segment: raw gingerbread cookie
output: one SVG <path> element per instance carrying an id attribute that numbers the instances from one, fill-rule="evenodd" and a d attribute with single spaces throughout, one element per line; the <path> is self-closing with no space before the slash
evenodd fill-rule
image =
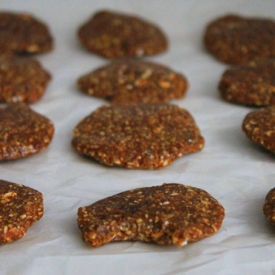
<path id="1" fill-rule="evenodd" d="M 45 90 L 51 78 L 51 76 L 40 64 L 37 60 L 30 58 L 26 58 L 20 57 L 13 56 L 9 57 L 0 58 L 0 102 L 5 102 L 9 103 L 16 102 L 20 102 L 33 103 L 38 101 L 44 93 Z"/>
<path id="2" fill-rule="evenodd" d="M 23 237 L 30 226 L 31 226 L 42 217 L 44 212 L 43 207 L 43 197 L 41 193 L 33 189 L 32 188 L 2 180 L 0 180 L 0 245 L 10 243 L 19 239 Z"/>
<path id="3" fill-rule="evenodd" d="M 162 52 L 166 50 L 168 46 L 167 38 L 161 30 L 156 26 L 142 19 L 135 16 L 109 11 L 99 11 L 78 30 L 78 36 L 83 46 L 88 50 L 96 54 L 109 58 L 134 57 L 138 57 L 146 55 L 154 55 Z"/>
<path id="4" fill-rule="evenodd" d="M 204 37 L 204 43 L 209 52 L 220 61 L 233 64 L 240 64 L 248 61 L 267 58 L 275 56 L 275 21 L 267 19 L 248 17 L 244 17 L 232 14 L 215 19 L 207 26 Z"/>
<path id="5" fill-rule="evenodd" d="M 186 78 L 181 74 L 174 72 L 169 68 L 160 64 L 144 61 L 137 59 L 123 59 L 121 60 L 114 61 L 107 65 L 92 71 L 84 75 L 78 79 L 77 85 L 79 89 L 90 95 L 109 99 L 113 102 L 139 102 L 150 103 L 165 102 L 177 98 L 181 98 L 185 96 L 188 85 Z"/>
<path id="6" fill-rule="evenodd" d="M 245 118 L 242 125 L 243 130 L 247 136 L 249 138 L 255 142 L 255 143 L 259 144 L 271 152 L 275 153 L 275 106 L 270 106 L 262 109 L 250 112 Z"/>
<path id="7" fill-rule="evenodd" d="M 165 103 L 153 104 L 135 103 L 129 103 L 125 104 L 113 104 L 101 107 L 96 110 L 80 122 L 75 128 L 72 143 L 73 146 L 79 154 L 89 156 L 100 162 L 109 166 L 118 166 L 133 169 L 152 169 L 161 168 L 171 164 L 175 160 L 186 154 L 199 151 L 204 147 L 204 138 L 200 135 L 200 131 L 193 118 L 189 112 L 177 106 Z"/>
<path id="8" fill-rule="evenodd" d="M 266 59 L 257 61 L 252 61 L 243 65 L 236 66 L 231 68 L 227 69 L 222 76 L 219 85 L 219 90 L 222 97 L 227 101 L 238 104 L 260 106 L 275 105 L 275 58 Z"/>
<path id="9" fill-rule="evenodd" d="M 51 36 L 50 32 L 47 26 L 42 22 L 38 19 L 28 14 L 22 13 L 0 12 L 0 45 L 12 51 L 16 54 L 30 53 L 30 54 L 46 52 L 52 50 L 53 46 L 53 40 Z"/>
<path id="10" fill-rule="evenodd" d="M 101 200 L 96 202 L 89 206 L 78 208 L 78 224 L 82 234 L 83 240 L 92 246 L 97 247 L 115 241 L 136 241 L 151 242 L 163 245 L 174 245 L 181 247 L 189 243 L 198 241 L 212 235 L 220 229 L 225 214 L 223 206 L 207 192 L 201 189 L 180 184 L 164 184 L 159 186 L 140 188 L 129 190 Z"/>
<path id="11" fill-rule="evenodd" d="M 0 160 L 5 160 L 21 158 L 41 151 L 48 147 L 54 135 L 54 127 L 51 121 L 47 118 L 33 111 L 29 106 L 24 103 L 15 103 L 0 109 Z"/>
<path id="12" fill-rule="evenodd" d="M 264 214 L 267 219 L 271 224 L 275 225 L 275 188 L 273 188 L 267 193 L 264 204 L 263 209 Z"/>

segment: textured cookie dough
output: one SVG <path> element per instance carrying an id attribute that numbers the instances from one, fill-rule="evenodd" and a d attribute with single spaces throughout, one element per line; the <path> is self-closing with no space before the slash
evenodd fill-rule
<path id="1" fill-rule="evenodd" d="M 43 216 L 43 197 L 41 193 L 33 189 L 32 188 L 2 180 L 0 180 L 0 246 L 17 240 L 23 237 L 26 233 L 29 227 L 31 226 Z"/>
<path id="2" fill-rule="evenodd" d="M 160 28 L 142 19 L 135 16 L 109 11 L 99 11 L 92 16 L 86 23 L 79 28 L 78 33 L 78 37 L 84 48 L 94 53 L 107 58 L 135 57 L 139 57 L 147 55 L 154 55 L 163 52 L 167 50 L 168 44 L 167 38 Z"/>
<path id="3" fill-rule="evenodd" d="M 172 184 L 164 184 L 160 186 L 148 187 L 134 189 L 123 192 L 96 202 L 89 206 L 79 208 L 78 213 L 78 224 L 82 234 L 83 240 L 92 246 L 97 247 L 115 241 L 136 241 L 151 242 L 163 245 L 174 245 L 181 247 L 189 243 L 198 241 L 214 234 L 220 229 L 225 214 L 223 206 L 207 192 L 201 189 L 176 183 Z"/>
<path id="4" fill-rule="evenodd" d="M 88 156 L 100 162 L 109 166 L 118 166 L 133 169 L 152 169 L 161 168 L 171 164 L 175 160 L 186 154 L 199 151 L 204 147 L 204 138 L 201 136 L 200 131 L 193 118 L 189 112 L 177 106 L 165 103 L 153 104 L 113 104 L 101 107 L 96 110 L 80 122 L 75 128 L 72 143 L 73 146 L 79 154 Z"/>
<path id="5" fill-rule="evenodd" d="M 78 88 L 88 94 L 97 97 L 106 98 L 114 102 L 126 103 L 129 102 L 138 102 L 149 103 L 166 102 L 170 100 L 184 97 L 188 87 L 188 83 L 186 79 L 182 74 L 178 73 L 163 65 L 151 62 L 148 62 L 137 59 L 125 59 L 114 61 L 105 66 L 101 67 L 86 74 L 79 78 L 77 84 Z"/>

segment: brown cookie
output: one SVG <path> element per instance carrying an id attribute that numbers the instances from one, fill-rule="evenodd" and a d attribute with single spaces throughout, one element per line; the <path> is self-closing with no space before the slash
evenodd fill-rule
<path id="1" fill-rule="evenodd" d="M 33 103 L 38 101 L 44 93 L 47 86 L 52 76 L 42 67 L 38 61 L 31 58 L 25 58 L 13 56 L 13 57 L 0 58 L 0 102 L 6 102 L 10 103 L 15 102 L 20 102 Z"/>
<path id="2" fill-rule="evenodd" d="M 31 110 L 29 106 L 23 103 L 16 103 L 0 109 L 0 160 L 5 160 L 21 158 L 41 151 L 48 147 L 53 137 L 54 131 L 54 127 L 51 121 L 47 118 Z"/>
<path id="3" fill-rule="evenodd" d="M 243 130 L 247 136 L 249 138 L 255 142 L 255 143 L 259 144 L 271 152 L 275 153 L 275 106 L 271 106 L 258 110 L 250 112 L 245 118 L 242 125 Z"/>
<path id="4" fill-rule="evenodd" d="M 219 85 L 219 90 L 222 97 L 227 101 L 238 104 L 260 106 L 275 105 L 275 59 L 272 58 L 263 60 L 256 61 L 252 61 L 246 64 L 233 67 L 226 70 L 222 76 Z"/>
<path id="5" fill-rule="evenodd" d="M 207 26 L 204 37 L 204 43 L 209 52 L 220 61 L 233 64 L 240 64 L 248 61 L 267 58 L 275 56 L 275 21 L 267 19 L 244 17 L 232 14 L 221 17 L 213 21 Z"/>
<path id="6" fill-rule="evenodd" d="M 170 105 L 166 103 L 152 104 L 129 104 L 114 104 L 101 107 L 92 113 L 78 124 L 74 131 L 74 137 L 72 141 L 73 146 L 79 154 L 89 156 L 100 162 L 109 166 L 118 166 L 133 169 L 152 169 L 161 168 L 171 164 L 175 160 L 186 154 L 202 150 L 204 144 L 204 140 L 200 133 L 200 131 L 189 112 L 174 105 Z"/>
<path id="7" fill-rule="evenodd" d="M 146 55 L 154 55 L 162 52 L 166 50 L 168 46 L 167 38 L 161 30 L 156 26 L 140 18 L 134 16 L 108 11 L 98 11 L 92 18 L 79 28 L 78 32 L 78 36 L 83 46 L 88 50 L 99 55 L 109 58 L 134 57 L 138 57 Z"/>
<path id="8" fill-rule="evenodd" d="M 274 225 L 275 225 L 275 188 L 273 188 L 267 193 L 263 207 L 263 211 L 265 216 L 270 223 Z"/>
<path id="9" fill-rule="evenodd" d="M 198 241 L 212 235 L 220 229 L 225 214 L 222 205 L 208 193 L 201 189 L 180 184 L 164 184 L 159 186 L 140 188 L 129 190 L 101 200 L 89 206 L 79 208 L 78 213 L 78 224 L 82 234 L 83 240 L 92 246 L 97 247 L 115 241 L 136 241 L 151 242 L 163 245 L 174 245 L 181 247 L 189 243 Z"/>
<path id="10" fill-rule="evenodd" d="M 53 46 L 53 40 L 49 31 L 48 27 L 42 22 L 36 18 L 28 14 L 21 13 L 1 12 L 0 15 L 0 45 L 18 54 L 27 53 L 31 54 L 36 53 L 46 52 L 52 50 Z"/>
<path id="11" fill-rule="evenodd" d="M 181 74 L 174 72 L 169 68 L 160 64 L 133 59 L 126 59 L 114 61 L 107 65 L 94 70 L 78 79 L 77 85 L 80 90 L 90 95 L 109 99 L 113 102 L 127 103 L 128 102 L 138 102 L 149 103 L 166 102 L 173 99 L 180 98 L 185 96 L 188 85 L 186 78 Z"/>
<path id="12" fill-rule="evenodd" d="M 29 187 L 17 184 L 2 180 L 0 180 L 0 245 L 6 244 L 17 240 L 23 237 L 30 226 L 31 226 L 43 216 L 43 197 L 41 193 Z"/>

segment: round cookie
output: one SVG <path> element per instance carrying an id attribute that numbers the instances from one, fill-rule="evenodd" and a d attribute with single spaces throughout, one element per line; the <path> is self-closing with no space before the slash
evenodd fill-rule
<path id="1" fill-rule="evenodd" d="M 263 211 L 265 216 L 269 222 L 273 225 L 275 225 L 275 188 L 273 188 L 267 193 L 263 207 Z"/>
<path id="2" fill-rule="evenodd" d="M 39 61 L 31 58 L 26 58 L 11 56 L 12 57 L 0 58 L 0 102 L 5 102 L 9 103 L 16 102 L 20 102 L 33 103 L 38 101 L 44 93 L 47 86 L 52 76 L 40 65 Z"/>
<path id="3" fill-rule="evenodd" d="M 253 111 L 246 115 L 243 122 L 242 127 L 243 130 L 247 136 L 249 138 L 256 143 L 262 146 L 273 153 L 275 153 L 275 106 L 269 106 L 259 110 Z"/>
<path id="4" fill-rule="evenodd" d="M 49 31 L 48 27 L 42 22 L 36 18 L 28 14 L 22 13 L 0 12 L 0 45 L 12 51 L 17 54 L 30 53 L 30 54 L 46 52 L 52 50 L 53 46 L 53 40 Z"/>
<path id="5" fill-rule="evenodd" d="M 181 247 L 189 243 L 198 241 L 212 235 L 220 229 L 225 214 L 223 206 L 207 192 L 201 189 L 180 184 L 164 184 L 159 186 L 139 188 L 126 191 L 96 202 L 89 206 L 78 208 L 78 224 L 82 234 L 83 240 L 92 246 L 97 247 L 115 241 L 136 241 L 151 242 L 163 245 L 174 245 Z"/>
<path id="6" fill-rule="evenodd" d="M 248 17 L 244 17 L 232 14 L 215 19 L 207 26 L 204 37 L 204 43 L 208 51 L 217 59 L 225 63 L 238 64 L 253 60 L 262 59 L 275 56 L 275 21 L 267 19 Z"/>
<path id="7" fill-rule="evenodd" d="M 248 63 L 230 68 L 225 71 L 222 76 L 218 87 L 221 95 L 224 100 L 234 103 L 238 104 L 260 106 L 275 105 L 275 58 L 271 58 L 257 61 L 252 61 Z"/>
<path id="8" fill-rule="evenodd" d="M 30 226 L 31 226 L 42 217 L 44 212 L 43 207 L 43 197 L 41 193 L 33 189 L 32 188 L 2 180 L 0 180 L 0 245 L 10 243 L 19 239 L 23 237 Z"/>
<path id="9" fill-rule="evenodd" d="M 99 11 L 89 20 L 78 29 L 78 37 L 84 48 L 94 53 L 107 58 L 135 57 L 139 57 L 147 55 L 154 55 L 162 52 L 166 50 L 168 46 L 167 38 L 161 30 L 156 26 L 140 18 L 131 15 L 108 11 Z"/>
<path id="10" fill-rule="evenodd" d="M 100 162 L 109 166 L 118 166 L 133 169 L 152 169 L 161 168 L 171 164 L 175 160 L 186 154 L 199 151 L 204 147 L 204 140 L 193 118 L 189 112 L 176 106 L 165 103 L 154 104 L 132 103 L 126 104 L 113 104 L 101 107 L 96 110 L 80 122 L 75 128 L 72 143 L 73 146 L 79 154 L 89 156 Z"/>
<path id="11" fill-rule="evenodd" d="M 0 161 L 20 158 L 40 152 L 49 146 L 54 134 L 54 127 L 51 121 L 47 118 L 31 110 L 29 106 L 23 103 L 16 103 L 9 105 L 5 108 L 0 108 Z"/>
<path id="12" fill-rule="evenodd" d="M 88 73 L 79 78 L 77 84 L 78 88 L 88 94 L 97 97 L 106 98 L 114 102 L 124 103 L 131 102 L 138 102 L 149 103 L 166 102 L 173 99 L 180 98 L 185 96 L 188 85 L 186 78 L 181 74 L 174 72 L 169 68 L 160 64 L 144 61 L 137 59 L 125 59 L 111 62 L 107 65 L 99 68 Z"/>

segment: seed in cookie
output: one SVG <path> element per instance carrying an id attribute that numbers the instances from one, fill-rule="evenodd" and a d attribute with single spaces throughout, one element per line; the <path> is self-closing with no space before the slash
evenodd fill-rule
<path id="1" fill-rule="evenodd" d="M 75 128 L 72 143 L 73 146 L 79 154 L 88 156 L 108 166 L 118 166 L 131 169 L 155 169 L 164 167 L 171 164 L 175 160 L 186 154 L 199 151 L 204 147 L 204 138 L 200 135 L 200 131 L 193 118 L 189 112 L 177 106 L 166 103 L 153 104 L 137 103 L 118 104 L 118 103 L 100 107 L 80 122 Z"/>
<path id="2" fill-rule="evenodd" d="M 43 216 L 43 197 L 41 193 L 29 187 L 6 181 L 0 179 L 0 246 L 17 240 L 23 237 L 30 226 L 31 226 Z"/>
<path id="3" fill-rule="evenodd" d="M 174 245 L 181 247 L 189 243 L 198 241 L 210 236 L 217 232 L 221 227 L 225 214 L 223 206 L 207 192 L 198 188 L 172 183 L 159 186 L 139 188 L 126 191 L 96 202 L 89 206 L 78 208 L 78 224 L 81 231 L 83 240 L 95 248 L 114 241 L 136 241 L 151 242 L 163 245 Z"/>
<path id="4" fill-rule="evenodd" d="M 270 58 L 268 59 L 254 61 L 227 69 L 222 76 L 219 85 L 219 90 L 222 97 L 224 99 L 227 101 L 238 104 L 260 106 L 275 105 L 275 58 Z"/>
<path id="5" fill-rule="evenodd" d="M 38 19 L 28 14 L 22 13 L 0 12 L 0 45 L 4 46 L 12 51 L 17 54 L 30 53 L 30 54 L 46 52 L 52 50 L 53 46 L 53 39 L 47 26 L 42 22 Z"/>
<path id="6" fill-rule="evenodd" d="M 275 106 L 269 106 L 259 110 L 253 111 L 246 115 L 242 125 L 243 130 L 247 136 L 249 138 L 256 143 L 262 146 L 273 153 L 275 153 Z"/>
<path id="7" fill-rule="evenodd" d="M 101 67 L 86 74 L 79 78 L 77 84 L 78 88 L 84 92 L 92 96 L 110 99 L 113 102 L 127 103 L 128 102 L 138 102 L 149 103 L 166 102 L 173 99 L 180 98 L 185 96 L 188 85 L 186 78 L 181 74 L 175 72 L 169 68 L 160 64 L 144 61 L 137 59 L 123 59 L 114 61 L 105 66 Z"/>
<path id="8" fill-rule="evenodd" d="M 40 152 L 49 146 L 53 137 L 54 131 L 54 127 L 51 121 L 47 118 L 35 112 L 25 103 L 15 103 L 0 109 L 0 160 L 7 160 L 20 158 Z"/>
<path id="9" fill-rule="evenodd" d="M 99 11 L 89 20 L 78 29 L 78 36 L 82 44 L 87 50 L 104 57 L 114 59 L 114 58 L 129 57 L 139 57 L 147 55 L 154 55 L 162 52 L 166 50 L 168 46 L 167 38 L 160 28 L 140 18 L 131 15 L 108 11 Z"/>
<path id="10" fill-rule="evenodd" d="M 0 58 L 0 102 L 5 102 L 9 103 L 16 102 L 20 102 L 33 103 L 38 101 L 44 93 L 47 86 L 51 78 L 51 76 L 40 64 L 37 60 L 30 58 L 26 58 L 14 56 L 8 57 Z"/>
<path id="11" fill-rule="evenodd" d="M 222 62 L 234 64 L 239 64 L 253 60 L 262 59 L 275 56 L 275 21 L 269 19 L 237 16 L 239 15 L 230 14 L 216 19 L 207 26 L 204 37 L 204 43 L 209 52 L 216 58 Z"/>

